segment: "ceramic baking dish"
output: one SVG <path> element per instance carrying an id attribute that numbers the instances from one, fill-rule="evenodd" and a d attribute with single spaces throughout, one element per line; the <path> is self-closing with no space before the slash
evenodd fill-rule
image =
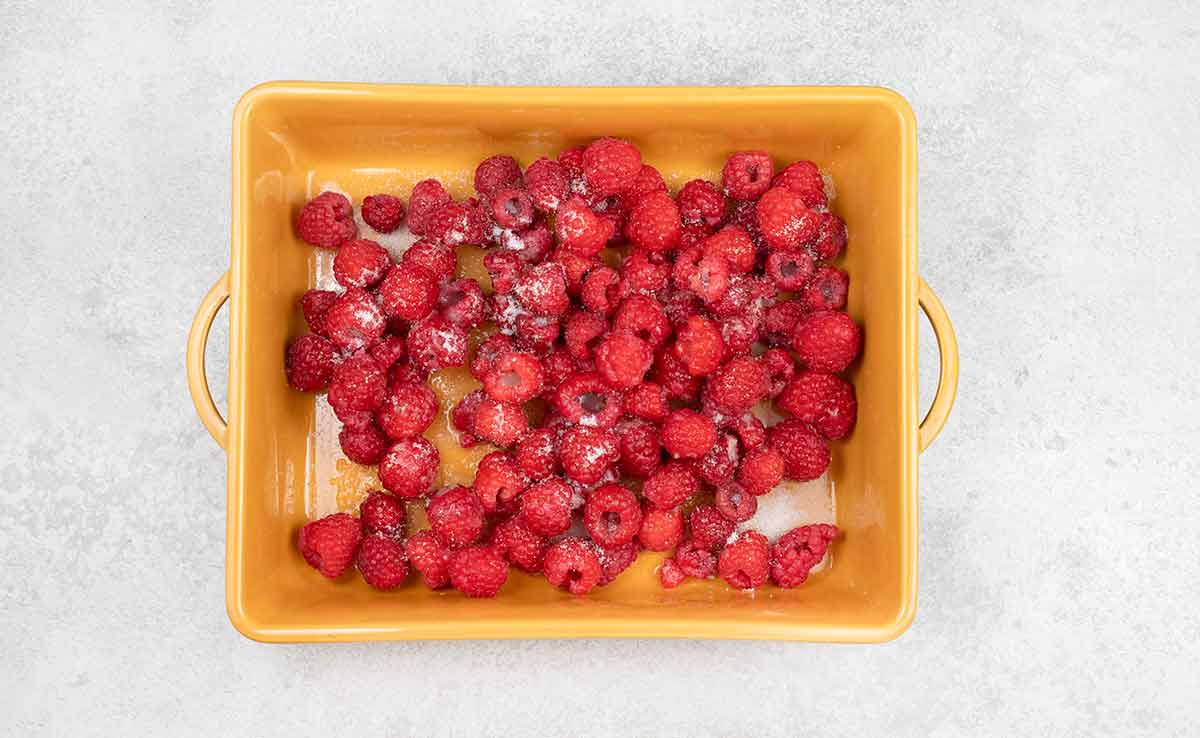
<path id="1" fill-rule="evenodd" d="M 190 331 L 187 361 L 189 385 L 200 419 L 228 455 L 226 580 L 227 610 L 237 630 L 262 641 L 342 641 L 384 639 L 623 637 L 735 638 L 875 642 L 899 636 L 914 618 L 917 590 L 918 456 L 944 425 L 956 392 L 957 346 L 945 310 L 917 274 L 916 125 L 904 98 L 886 89 L 841 87 L 698 88 L 488 88 L 282 82 L 254 87 L 237 104 L 233 132 L 233 204 L 231 268 L 206 294 Z M 860 412 L 855 433 L 835 446 L 831 474 L 837 490 L 837 521 L 845 533 L 831 567 L 795 590 L 734 591 L 718 579 L 662 591 L 652 573 L 658 559 L 645 553 L 629 574 L 583 599 L 560 593 L 539 579 L 515 573 L 496 600 L 468 600 L 453 592 L 431 592 L 414 583 L 390 594 L 374 591 L 353 575 L 331 583 L 315 575 L 294 549 L 295 534 L 311 509 L 313 398 L 288 389 L 282 366 L 284 344 L 304 328 L 295 301 L 314 280 L 313 250 L 293 237 L 293 218 L 319 181 L 340 181 L 356 201 L 381 189 L 405 194 L 418 179 L 435 175 L 464 197 L 476 162 L 495 152 L 513 153 L 524 163 L 603 134 L 632 139 L 675 189 L 694 176 L 716 177 L 727 154 L 738 149 L 768 149 L 779 162 L 813 159 L 837 181 L 836 211 L 847 221 L 851 242 L 841 264 L 850 274 L 849 311 L 865 328 L 865 351 L 853 372 Z M 204 351 L 209 328 L 225 299 L 231 301 L 228 423 L 212 402 L 204 369 Z M 940 385 L 926 418 L 917 422 L 917 307 L 924 309 L 937 335 L 941 359 Z"/>

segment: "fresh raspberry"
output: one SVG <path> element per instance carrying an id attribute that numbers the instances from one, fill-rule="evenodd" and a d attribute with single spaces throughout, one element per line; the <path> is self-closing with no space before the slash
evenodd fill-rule
<path id="1" fill-rule="evenodd" d="M 763 352 L 759 357 L 759 362 L 767 374 L 769 390 L 768 396 L 775 399 L 792 379 L 795 372 L 795 364 L 789 352 L 780 348 L 772 348 Z"/>
<path id="2" fill-rule="evenodd" d="M 449 552 L 441 543 L 431 530 L 422 530 L 413 534 L 407 541 L 405 547 L 406 556 L 411 566 L 421 574 L 426 586 L 431 589 L 439 589 L 446 586 L 450 579 L 447 560 Z"/>
<path id="3" fill-rule="evenodd" d="M 574 296 L 581 292 L 583 279 L 589 272 L 603 264 L 597 256 L 587 256 L 562 248 L 557 248 L 551 255 L 550 261 L 562 268 L 565 277 L 568 293 Z"/>
<path id="4" fill-rule="evenodd" d="M 521 440 L 517 446 L 515 462 L 522 473 L 530 479 L 536 481 L 548 477 L 556 472 L 558 465 L 558 454 L 556 434 L 551 430 L 544 428 L 533 428 Z"/>
<path id="5" fill-rule="evenodd" d="M 800 300 L 787 300 L 766 308 L 762 329 L 767 342 L 773 346 L 782 346 L 790 349 L 795 328 L 806 316 L 808 312 Z"/>
<path id="6" fill-rule="evenodd" d="M 297 548 L 307 563 L 329 579 L 337 578 L 349 568 L 353 561 L 362 537 L 361 525 L 357 518 L 347 513 L 337 513 L 308 523 L 302 527 L 298 535 Z"/>
<path id="7" fill-rule="evenodd" d="M 817 229 L 817 234 L 810 247 L 817 258 L 826 261 L 832 261 L 840 255 L 847 243 L 847 230 L 845 222 L 835 213 L 821 213 Z"/>
<path id="8" fill-rule="evenodd" d="M 681 229 L 680 243 L 678 248 L 679 252 L 699 248 L 704 241 L 711 235 L 711 231 L 707 227 L 700 225 L 692 225 L 684 224 Z"/>
<path id="9" fill-rule="evenodd" d="M 705 387 L 705 396 L 718 410 L 728 415 L 738 415 L 748 410 L 767 395 L 769 390 L 767 374 L 759 362 L 749 357 L 738 357 L 732 359 L 720 367 L 710 377 Z"/>
<path id="10" fill-rule="evenodd" d="M 756 448 L 766 443 L 766 429 L 762 422 L 751 413 L 746 413 L 733 421 L 731 427 L 737 435 L 743 448 L 748 449 Z"/>
<path id="11" fill-rule="evenodd" d="M 507 188 L 496 191 L 493 195 L 491 201 L 491 214 L 496 223 L 503 228 L 514 229 L 522 229 L 527 227 L 534 221 L 534 207 L 531 197 L 525 190 L 513 188 Z"/>
<path id="12" fill-rule="evenodd" d="M 595 348 L 599 343 L 610 331 L 608 322 L 600 315 L 585 311 L 575 311 L 566 317 L 563 327 L 563 339 L 567 350 L 571 356 L 578 360 L 591 359 Z"/>
<path id="13" fill-rule="evenodd" d="M 756 531 L 745 531 L 737 539 L 722 550 L 718 559 L 718 573 L 732 587 L 743 590 L 757 588 L 766 582 L 770 569 L 770 548 L 766 537 Z"/>
<path id="14" fill-rule="evenodd" d="M 339 295 L 332 291 L 310 289 L 304 293 L 300 301 L 302 313 L 309 328 L 313 333 L 327 337 L 327 332 L 324 319 L 328 310 L 336 301 Z"/>
<path id="15" fill-rule="evenodd" d="M 339 444 L 345 456 L 354 463 L 366 466 L 378 464 L 383 458 L 389 447 L 390 441 L 374 423 L 368 423 L 358 428 L 347 426 L 343 427 L 339 434 Z"/>
<path id="16" fill-rule="evenodd" d="M 429 239 L 449 247 L 455 247 L 462 244 L 479 244 L 484 238 L 484 217 L 482 213 L 468 204 L 451 201 L 442 204 L 428 216 L 426 223 L 426 234 Z"/>
<path id="17" fill-rule="evenodd" d="M 640 549 L 636 542 L 632 541 L 622 545 L 610 547 L 597 544 L 596 548 L 602 569 L 602 574 L 597 586 L 605 586 L 613 581 L 636 560 L 638 553 Z"/>
<path id="18" fill-rule="evenodd" d="M 513 157 L 506 155 L 494 155 L 480 162 L 474 173 L 474 186 L 477 192 L 483 195 L 489 195 L 501 189 L 517 186 L 521 183 L 522 177 L 520 166 Z"/>
<path id="19" fill-rule="evenodd" d="M 557 211 L 555 221 L 555 231 L 559 242 L 563 248 L 584 256 L 594 256 L 602 250 L 614 233 L 613 224 L 608 220 L 594 213 L 584 200 L 578 196 L 571 196 Z"/>
<path id="20" fill-rule="evenodd" d="M 668 286 L 672 266 L 661 253 L 637 250 L 628 254 L 620 265 L 620 282 L 618 296 L 623 297 L 634 295 L 655 297 Z"/>
<path id="21" fill-rule="evenodd" d="M 768 255 L 765 264 L 765 272 L 778 289 L 786 291 L 797 291 L 804 287 L 814 272 L 814 264 L 812 258 L 806 251 L 789 252 L 785 251 L 774 251 Z"/>
<path id="22" fill-rule="evenodd" d="M 607 385 L 601 376 L 595 373 L 578 373 L 563 381 L 559 386 L 554 397 L 555 406 L 560 414 L 570 422 L 585 426 L 602 429 L 611 428 L 621 415 L 622 407 L 621 396 Z"/>
<path id="23" fill-rule="evenodd" d="M 862 346 L 862 331 L 849 315 L 839 311 L 823 311 L 811 314 L 796 327 L 793 337 L 793 347 L 800 362 L 809 370 L 836 373 L 845 370 L 859 354 Z"/>
<path id="24" fill-rule="evenodd" d="M 631 295 L 622 301 L 613 318 L 612 329 L 616 331 L 628 331 L 645 341 L 655 350 L 665 342 L 671 333 L 671 325 L 666 316 L 660 303 L 652 297 L 644 295 Z"/>
<path id="25" fill-rule="evenodd" d="M 379 465 L 378 474 L 383 486 L 401 499 L 414 499 L 426 494 L 431 490 L 440 462 L 440 456 L 436 448 L 426 439 L 418 436 L 397 441 L 388 451 Z"/>
<path id="26" fill-rule="evenodd" d="M 665 389 L 668 398 L 690 402 L 696 399 L 700 391 L 702 379 L 691 375 L 686 366 L 671 351 L 661 351 L 657 356 L 654 368 L 653 379 Z"/>
<path id="27" fill-rule="evenodd" d="M 380 535 L 369 535 L 364 537 L 359 547 L 356 559 L 356 565 L 362 577 L 371 587 L 381 590 L 390 590 L 399 587 L 408 576 L 409 571 L 404 544 L 393 538 Z"/>
<path id="28" fill-rule="evenodd" d="M 689 373 L 694 376 L 704 376 L 710 374 L 720 366 L 725 350 L 724 341 L 718 328 L 711 320 L 700 316 L 693 316 L 677 329 L 675 342 L 672 348 L 676 356 L 686 367 Z"/>
<path id="29" fill-rule="evenodd" d="M 525 478 L 513 457 L 509 454 L 497 451 L 489 454 L 480 460 L 473 484 L 473 490 L 483 506 L 484 511 L 490 514 L 502 509 L 519 497 L 527 485 Z"/>
<path id="30" fill-rule="evenodd" d="M 682 220 L 685 224 L 701 225 L 711 229 L 718 227 L 725 219 L 727 203 L 724 195 L 712 183 L 702 179 L 696 179 L 688 182 L 681 188 L 677 196 L 678 209 Z"/>
<path id="31" fill-rule="evenodd" d="M 672 589 L 678 586 L 687 578 L 677 562 L 674 558 L 667 558 L 661 563 L 658 573 L 661 586 L 665 589 Z"/>
<path id="32" fill-rule="evenodd" d="M 513 565 L 529 573 L 537 573 L 542 571 L 545 553 L 550 545 L 546 539 L 530 530 L 522 517 L 516 515 L 506 519 L 495 528 L 491 540 L 493 547 Z"/>
<path id="33" fill-rule="evenodd" d="M 483 322 L 485 314 L 485 298 L 479 285 L 474 279 L 464 278 L 443 285 L 439 293 L 437 304 L 443 316 L 452 324 L 464 330 L 469 330 Z"/>
<path id="34" fill-rule="evenodd" d="M 729 287 L 719 301 L 706 305 L 714 317 L 725 318 L 745 315 L 763 310 L 776 296 L 777 291 L 768 278 L 746 275 L 732 275 L 729 279 Z"/>
<path id="35" fill-rule="evenodd" d="M 758 202 L 756 209 L 758 228 L 770 249 L 788 251 L 797 251 L 816 237 L 820 220 L 819 214 L 809 209 L 800 196 L 788 189 L 780 187 L 767 191 Z"/>
<path id="36" fill-rule="evenodd" d="M 719 327 L 727 356 L 731 358 L 750 354 L 755 344 L 761 336 L 761 317 L 756 312 L 749 314 L 724 318 L 720 322 Z"/>
<path id="37" fill-rule="evenodd" d="M 432 530 L 444 546 L 454 549 L 476 542 L 482 533 L 484 522 L 484 509 L 478 496 L 471 490 L 462 486 L 454 486 L 440 493 L 429 501 L 426 513 Z"/>
<path id="38" fill-rule="evenodd" d="M 455 551 L 449 555 L 448 569 L 450 581 L 454 588 L 466 596 L 472 598 L 494 598 L 508 578 L 508 564 L 491 545 L 475 545 Z"/>
<path id="39" fill-rule="evenodd" d="M 373 229 L 380 233 L 391 233 L 398 229 L 404 217 L 405 211 L 403 202 L 397 197 L 386 194 L 376 194 L 363 199 L 360 210 L 363 220 Z"/>
<path id="40" fill-rule="evenodd" d="M 635 183 L 642 168 L 641 156 L 636 147 L 627 141 L 614 138 L 603 138 L 593 141 L 582 153 L 582 168 L 590 191 L 604 195 L 616 194 L 628 189 Z"/>
<path id="41" fill-rule="evenodd" d="M 607 484 L 594 490 L 588 495 L 584 508 L 584 524 L 593 541 L 604 547 L 614 547 L 623 545 L 632 541 L 640 529 L 642 520 L 642 513 L 637 497 L 629 490 L 619 484 Z"/>
<path id="42" fill-rule="evenodd" d="M 660 465 L 662 448 L 657 428 L 648 422 L 637 420 L 623 421 L 618 427 L 619 448 L 621 469 L 625 475 L 638 478 L 646 478 L 655 472 Z"/>
<path id="43" fill-rule="evenodd" d="M 454 274 L 457 268 L 457 259 L 453 250 L 443 245 L 427 239 L 421 239 L 408 248 L 404 253 L 399 264 L 406 266 L 423 268 L 433 275 L 436 281 L 440 282 L 450 279 Z"/>
<path id="44" fill-rule="evenodd" d="M 524 180 L 534 206 L 539 210 L 547 213 L 554 212 L 567 197 L 569 189 L 568 175 L 563 166 L 557 162 L 543 157 L 530 164 L 524 175 Z"/>
<path id="45" fill-rule="evenodd" d="M 521 275 L 522 263 L 519 255 L 509 251 L 489 251 L 484 258 L 484 265 L 491 279 L 493 291 L 499 295 L 508 294 L 513 288 Z"/>
<path id="46" fill-rule="evenodd" d="M 301 239 L 315 246 L 328 249 L 337 249 L 345 242 L 356 237 L 357 227 L 353 217 L 353 209 L 350 200 L 342 194 L 326 191 L 306 203 L 299 213 L 296 223 L 296 231 Z"/>
<path id="47" fill-rule="evenodd" d="M 771 578 L 779 587 L 788 588 L 798 586 L 806 581 L 811 571 L 825 557 L 829 544 L 839 536 L 840 532 L 836 526 L 827 524 L 815 524 L 798 527 L 781 536 L 771 548 L 771 561 L 770 572 Z"/>
<path id="48" fill-rule="evenodd" d="M 450 412 L 450 424 L 458 433 L 458 439 L 460 446 L 467 448 L 472 446 L 479 441 L 475 434 L 475 418 L 479 405 L 485 396 L 482 390 L 474 390 L 463 397 Z"/>
<path id="49" fill-rule="evenodd" d="M 776 401 L 778 407 L 798 419 L 813 426 L 826 439 L 839 439 L 847 435 L 855 424 L 857 407 L 854 386 L 838 376 L 820 372 L 806 371 L 798 374 L 785 388 Z"/>
<path id="50" fill-rule="evenodd" d="M 812 208 L 825 207 L 827 203 L 824 180 L 817 165 L 810 161 L 797 161 L 787 166 L 775 176 L 771 183 L 771 187 L 782 187 L 794 192 L 802 197 L 807 207 Z"/>
<path id="51" fill-rule="evenodd" d="M 545 220 L 535 217 L 533 223 L 521 230 L 504 229 L 500 231 L 497 241 L 502 248 L 518 255 L 522 261 L 529 264 L 536 263 L 544 259 L 550 252 L 553 246 L 553 236 Z"/>
<path id="52" fill-rule="evenodd" d="M 496 361 L 503 355 L 516 351 L 516 345 L 511 338 L 501 333 L 494 333 L 479 344 L 470 363 L 470 372 L 474 377 L 482 382 L 484 378 L 494 370 Z"/>
<path id="53" fill-rule="evenodd" d="M 746 492 L 755 495 L 760 495 L 769 492 L 782 481 L 785 469 L 783 457 L 773 448 L 769 446 L 761 446 L 748 451 L 743 458 L 738 470 L 738 482 Z"/>
<path id="54" fill-rule="evenodd" d="M 619 440 L 611 431 L 597 428 L 579 425 L 567 429 L 561 437 L 559 455 L 561 464 L 565 474 L 570 478 L 583 484 L 593 484 L 601 480 L 606 472 L 619 458 Z"/>
<path id="55" fill-rule="evenodd" d="M 722 187 L 725 194 L 737 200 L 756 200 L 769 189 L 773 171 L 773 164 L 769 154 L 763 151 L 741 151 L 730 156 L 722 169 Z"/>
<path id="56" fill-rule="evenodd" d="M 642 381 L 653 363 L 653 352 L 647 343 L 633 334 L 625 331 L 614 331 L 600 339 L 595 349 L 595 360 L 598 373 L 613 388 L 623 390 L 636 386 Z"/>
<path id="57" fill-rule="evenodd" d="M 849 278 L 845 272 L 835 267 L 824 266 L 818 269 L 804 288 L 801 298 L 809 311 L 841 310 L 845 309 Z"/>
<path id="58" fill-rule="evenodd" d="M 543 379 L 543 387 L 542 396 L 548 399 L 552 398 L 563 381 L 580 370 L 582 366 L 563 347 L 556 347 L 542 357 Z"/>
<path id="59" fill-rule="evenodd" d="M 729 280 L 730 272 L 728 263 L 721 255 L 711 254 L 701 258 L 696 264 L 695 270 L 690 273 L 687 288 L 696 294 L 707 303 L 714 303 L 719 301 L 725 296 L 730 284 Z"/>
<path id="60" fill-rule="evenodd" d="M 388 271 L 380 286 L 379 292 L 383 309 L 387 316 L 412 321 L 416 321 L 430 314 L 437 303 L 438 295 L 438 281 L 434 274 L 420 266 L 403 262 Z"/>
<path id="61" fill-rule="evenodd" d="M 408 336 L 408 346 L 410 359 L 415 365 L 428 371 L 432 371 L 451 366 L 463 366 L 466 362 L 468 347 L 467 335 L 462 329 L 454 325 L 440 315 L 433 314 L 414 324 Z"/>
<path id="62" fill-rule="evenodd" d="M 607 266 L 600 266 L 589 271 L 582 281 L 580 292 L 580 300 L 583 304 L 589 310 L 601 315 L 608 315 L 616 309 L 622 287 L 621 279 L 617 271 Z"/>
<path id="63" fill-rule="evenodd" d="M 583 181 L 583 154 L 585 146 L 576 146 L 564 150 L 557 156 L 557 162 L 562 166 L 570 184 L 573 192 L 581 192 L 585 189 Z"/>
<path id="64" fill-rule="evenodd" d="M 673 289 L 668 292 L 663 301 L 663 310 L 670 323 L 676 326 L 686 322 L 689 317 L 702 315 L 704 308 L 703 302 L 694 293 L 686 289 Z"/>
<path id="65" fill-rule="evenodd" d="M 757 501 L 756 496 L 745 490 L 739 484 L 728 484 L 716 489 L 714 496 L 714 505 L 726 518 L 735 523 L 742 523 L 753 517 L 757 510 Z"/>
<path id="66" fill-rule="evenodd" d="M 543 374 L 541 364 L 535 356 L 524 352 L 510 351 L 497 356 L 490 371 L 483 376 L 484 389 L 491 398 L 506 402 L 523 403 L 537 396 L 542 390 Z"/>
<path id="67" fill-rule="evenodd" d="M 652 166 L 643 163 L 638 175 L 630 186 L 618 195 L 620 206 L 623 211 L 629 212 L 633 210 L 641 200 L 645 196 L 655 192 L 667 192 L 667 187 L 660 172 Z"/>
<path id="68" fill-rule="evenodd" d="M 679 409 L 670 413 L 664 421 L 662 426 L 661 437 L 664 448 L 676 458 L 699 458 L 709 451 L 717 441 L 716 426 L 709 417 L 690 409 Z"/>
<path id="69" fill-rule="evenodd" d="M 676 547 L 683 534 L 683 516 L 680 508 L 662 509 L 654 507 L 648 503 L 643 512 L 642 526 L 638 533 L 638 540 L 642 547 L 651 551 L 665 551 Z"/>
<path id="70" fill-rule="evenodd" d="M 622 202 L 619 196 L 613 195 L 594 201 L 589 200 L 590 207 L 595 214 L 609 223 L 610 227 L 608 244 L 613 244 L 621 242 L 624 233 L 629 213 L 622 206 Z"/>
<path id="71" fill-rule="evenodd" d="M 723 516 L 714 505 L 702 505 L 695 508 L 689 516 L 689 522 L 691 533 L 691 542 L 696 548 L 706 551 L 714 551 L 724 546 L 727 540 L 734 531 L 735 527 L 734 523 Z"/>
<path id="72" fill-rule="evenodd" d="M 730 225 L 723 228 L 707 238 L 699 245 L 704 256 L 717 256 L 723 258 L 728 266 L 730 274 L 744 274 L 754 268 L 754 261 L 755 253 L 754 244 L 745 228 L 735 225 Z"/>
<path id="73" fill-rule="evenodd" d="M 697 492 L 700 484 L 689 463 L 681 461 L 669 461 L 648 477 L 643 487 L 643 496 L 658 509 L 669 509 L 681 504 Z"/>
<path id="74" fill-rule="evenodd" d="M 516 336 L 518 348 L 539 355 L 544 355 L 551 351 L 559 337 L 561 324 L 557 318 L 531 315 L 520 315 L 516 323 Z"/>
<path id="75" fill-rule="evenodd" d="M 829 465 L 830 459 L 830 452 L 825 440 L 803 421 L 795 418 L 789 418 L 768 429 L 768 444 L 780 453 L 784 461 L 785 477 L 799 481 L 808 481 L 820 477 Z"/>
<path id="76" fill-rule="evenodd" d="M 335 409 L 363 411 L 373 411 L 383 402 L 387 388 L 386 373 L 366 352 L 359 352 L 348 357 L 334 370 L 327 398 L 329 402 Z"/>
<path id="77" fill-rule="evenodd" d="M 565 589 L 576 595 L 586 594 L 596 587 L 603 575 L 602 567 L 594 545 L 580 538 L 565 538 L 550 546 L 545 554 L 543 569 L 546 578 L 553 586 Z"/>
<path id="78" fill-rule="evenodd" d="M 624 392 L 623 400 L 623 409 L 626 414 L 656 423 L 660 422 L 665 418 L 668 411 L 667 396 L 662 386 L 654 382 L 644 382 Z"/>
<path id="79" fill-rule="evenodd" d="M 398 361 L 405 357 L 407 352 L 406 342 L 401 336 L 390 334 L 385 336 L 376 343 L 368 348 L 368 353 L 381 368 L 389 369 Z"/>
<path id="80" fill-rule="evenodd" d="M 654 252 L 667 251 L 676 248 L 679 242 L 681 226 L 679 208 L 669 194 L 664 191 L 644 195 L 630 214 L 625 229 L 626 236 L 635 247 Z"/>
<path id="81" fill-rule="evenodd" d="M 325 389 L 333 376 L 338 355 L 336 347 L 329 341 L 315 334 L 304 334 L 289 344 L 285 356 L 285 371 L 289 385 L 295 389 L 304 392 L 316 392 Z"/>
<path id="82" fill-rule="evenodd" d="M 500 447 L 506 447 L 514 445 L 528 429 L 528 422 L 520 406 L 514 403 L 502 402 L 486 397 L 480 403 L 475 415 L 474 429 L 475 435 Z"/>
<path id="83" fill-rule="evenodd" d="M 710 549 L 700 547 L 694 539 L 682 541 L 677 548 L 673 557 L 677 563 L 682 573 L 690 577 L 701 579 L 711 578 L 717 574 L 718 568 L 718 558 Z M 719 543 L 723 546 L 725 542 L 723 538 Z M 731 533 L 733 527 L 730 523 Z"/>
<path id="84" fill-rule="evenodd" d="M 422 434 L 429 426 L 440 408 L 434 391 L 424 384 L 402 384 L 390 387 L 384 400 L 376 410 L 376 421 L 389 438 L 397 440 Z"/>
<path id="85" fill-rule="evenodd" d="M 372 343 L 382 336 L 387 326 L 387 321 L 371 294 L 360 288 L 350 288 L 339 297 L 325 314 L 324 320 L 329 339 L 343 351 L 356 351 Z"/>
<path id="86" fill-rule="evenodd" d="M 692 295 L 691 285 L 696 276 L 699 261 L 704 255 L 702 248 L 698 245 L 678 252 L 672 266 L 671 281 L 677 290 L 685 291 Z"/>
<path id="87" fill-rule="evenodd" d="M 427 179 L 415 184 L 409 199 L 408 228 L 414 234 L 421 236 L 427 235 L 428 222 L 431 217 L 442 205 L 452 202 L 452 198 L 439 181 L 432 179 Z"/>
<path id="88" fill-rule="evenodd" d="M 360 505 L 359 513 L 364 535 L 379 534 L 400 540 L 406 536 L 407 526 L 407 512 L 404 504 L 394 496 L 381 491 L 375 491 L 370 493 Z"/>
<path id="89" fill-rule="evenodd" d="M 572 494 L 570 486 L 559 477 L 550 477 L 528 487 L 520 497 L 521 515 L 529 529 L 536 534 L 547 537 L 557 535 L 566 531 L 571 526 L 571 510 L 570 506 Z"/>
<path id="90" fill-rule="evenodd" d="M 715 487 L 719 487 L 731 481 L 736 471 L 738 462 L 738 449 L 736 437 L 731 434 L 725 433 L 694 463 L 693 470 L 706 483 Z"/>
<path id="91" fill-rule="evenodd" d="M 512 290 L 525 307 L 536 315 L 549 316 L 561 316 L 570 308 L 570 298 L 567 292 L 565 273 L 560 265 L 551 262 L 547 262 L 531 267 L 518 279 Z"/>
<path id="92" fill-rule="evenodd" d="M 336 405 L 331 402 L 330 405 L 334 411 L 335 415 L 345 428 L 349 428 L 355 430 L 364 430 L 371 426 L 375 425 L 373 411 L 368 411 L 354 410 L 342 405 Z"/>

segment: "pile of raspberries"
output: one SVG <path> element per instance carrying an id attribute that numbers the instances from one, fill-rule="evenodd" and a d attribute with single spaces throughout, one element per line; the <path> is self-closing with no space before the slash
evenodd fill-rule
<path id="1" fill-rule="evenodd" d="M 813 162 L 797 161 L 777 172 L 766 151 L 740 151 L 727 158 L 719 185 L 696 178 L 671 196 L 659 172 L 626 140 L 603 138 L 521 167 L 510 155 L 488 157 L 474 172 L 475 197 L 457 202 L 436 179 L 419 182 L 406 205 L 391 194 L 370 195 L 361 204 L 361 219 L 382 234 L 406 225 L 419 238 L 396 264 L 377 242 L 359 238 L 351 202 L 341 194 L 325 191 L 304 205 L 295 226 L 301 239 L 336 252 L 333 271 L 344 292 L 309 290 L 300 303 L 310 330 L 286 348 L 287 381 L 298 391 L 323 391 L 343 426 L 339 442 L 349 460 L 377 467 L 385 491 L 373 492 L 355 516 L 342 512 L 304 525 L 297 544 L 306 561 L 330 578 L 353 566 L 376 589 L 397 588 L 415 568 L 429 588 L 453 587 L 469 597 L 493 597 L 515 565 L 577 595 L 610 583 L 644 550 L 674 552 L 658 570 L 662 587 L 718 576 L 737 589 L 799 586 L 839 534 L 834 525 L 796 527 L 773 543 L 757 531 L 737 529 L 756 513 L 756 499 L 785 479 L 815 480 L 830 463 L 829 441 L 849 434 L 857 418 L 854 387 L 840 376 L 861 352 L 861 330 L 845 311 L 848 275 L 830 264 L 846 246 L 846 224 L 828 208 L 825 178 Z M 453 408 L 449 417 L 463 447 L 484 441 L 498 448 L 479 463 L 473 486 L 433 490 L 440 454 L 423 435 L 440 408 L 426 378 L 440 368 L 466 365 L 482 385 Z M 456 246 L 483 246 L 490 286 L 456 276 Z M 421 500 L 431 527 L 408 535 L 405 504 Z M 750 410 L 766 399 L 788 417 L 768 428 Z"/>

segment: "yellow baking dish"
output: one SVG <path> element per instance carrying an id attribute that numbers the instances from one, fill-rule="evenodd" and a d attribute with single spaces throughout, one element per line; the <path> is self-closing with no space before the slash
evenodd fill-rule
<path id="1" fill-rule="evenodd" d="M 915 119 L 905 99 L 886 89 L 845 87 L 685 88 L 494 88 L 280 82 L 255 87 L 243 96 L 234 114 L 232 265 L 204 297 L 191 329 L 187 355 L 189 385 L 200 419 L 228 455 L 226 585 L 228 615 L 239 632 L 262 641 L 341 641 L 379 639 L 620 637 L 739 638 L 871 642 L 893 639 L 911 623 L 916 609 L 918 531 L 917 456 L 941 430 L 953 403 L 957 380 L 957 345 L 945 310 L 917 274 Z M 652 573 L 656 560 L 648 554 L 614 584 L 580 599 L 553 589 L 542 580 L 515 573 L 497 599 L 481 601 L 411 585 L 391 593 L 375 592 L 353 575 L 331 583 L 316 575 L 294 550 L 294 535 L 310 508 L 313 470 L 306 457 L 313 430 L 313 398 L 288 389 L 282 366 L 284 344 L 304 328 L 295 303 L 314 278 L 314 251 L 293 236 L 294 215 L 320 181 L 339 180 L 355 200 L 382 189 L 403 194 L 419 179 L 436 175 L 459 196 L 466 195 L 475 163 L 494 152 L 513 153 L 524 163 L 603 134 L 631 139 L 674 189 L 693 176 L 715 177 L 729 152 L 750 148 L 768 149 L 778 160 L 813 159 L 837 181 L 836 209 L 849 225 L 850 245 L 841 265 L 851 274 L 849 310 L 865 329 L 865 351 L 852 376 L 860 400 L 858 424 L 850 439 L 836 444 L 831 474 L 837 489 L 837 522 L 845 532 L 831 567 L 795 590 L 734 591 L 718 579 L 662 591 Z M 228 423 L 213 404 L 204 370 L 204 347 L 214 317 L 227 298 L 231 302 Z M 917 312 L 923 308 L 937 335 L 941 359 L 941 382 L 926 418 L 917 422 Z"/>

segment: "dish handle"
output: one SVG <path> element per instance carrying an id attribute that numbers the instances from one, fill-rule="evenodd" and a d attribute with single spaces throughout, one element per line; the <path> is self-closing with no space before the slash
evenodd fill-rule
<path id="1" fill-rule="evenodd" d="M 210 330 L 217 313 L 230 296 L 230 275 L 227 270 L 209 290 L 202 300 L 193 320 L 188 337 L 186 364 L 188 386 L 196 411 L 205 427 L 223 450 L 227 448 L 228 425 L 215 404 L 209 386 L 205 366 L 205 353 Z"/>
<path id="2" fill-rule="evenodd" d="M 931 444 L 945 425 L 955 401 L 958 383 L 959 365 L 958 345 L 954 330 L 943 304 L 923 279 L 919 279 L 918 303 L 933 328 L 940 356 L 940 373 L 938 385 L 932 404 L 918 428 L 919 450 L 923 451 Z"/>

